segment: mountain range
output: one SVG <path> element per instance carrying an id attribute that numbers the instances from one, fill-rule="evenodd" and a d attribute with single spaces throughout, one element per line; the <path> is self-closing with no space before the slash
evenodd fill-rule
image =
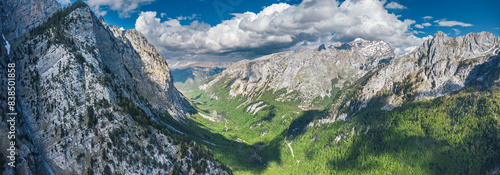
<path id="1" fill-rule="evenodd" d="M 419 174 L 456 174 L 499 173 L 499 147 L 500 125 L 498 105 L 499 59 L 500 48 L 499 37 L 488 32 L 470 33 L 453 39 L 438 31 L 433 37 L 414 50 L 403 55 L 396 55 L 389 45 L 383 41 L 367 41 L 359 39 L 344 44 L 338 43 L 328 46 L 323 45 L 315 49 L 306 48 L 296 51 L 276 53 L 252 60 L 243 60 L 205 81 L 197 91 L 187 94 L 200 110 L 200 115 L 195 115 L 198 121 L 219 133 L 250 146 L 263 147 L 262 150 L 249 150 L 245 153 L 238 152 L 228 153 L 248 157 L 242 161 L 261 163 L 253 164 L 255 170 L 264 165 L 262 172 L 276 174 L 290 173 L 349 174 L 383 172 Z M 236 164 L 225 161 L 237 173 L 247 172 Z M 287 171 L 285 167 L 296 166 L 303 165 L 296 171 Z M 404 158 L 408 154 L 423 154 L 412 158 Z M 448 156 L 460 156 L 460 159 L 446 160 Z M 423 161 L 412 161 L 419 158 Z"/>
<path id="2" fill-rule="evenodd" d="M 0 87 L 6 93 L 0 93 L 0 110 L 2 114 L 17 112 L 15 120 L 15 139 L 0 139 L 0 173 L 11 174 L 407 174 L 500 174 L 500 38 L 488 32 L 472 33 L 452 38 L 440 31 L 416 49 L 403 55 L 397 55 L 389 43 L 381 40 L 370 41 L 359 38 L 349 42 L 276 53 L 249 60 L 221 63 L 194 63 L 173 69 L 145 36 L 135 29 L 123 30 L 98 18 L 85 2 L 77 1 L 63 9 L 55 0 L 7 0 L 1 2 L 0 75 Z M 15 109 L 8 104 L 9 70 L 15 63 Z M 0 137 L 8 138 L 12 120 L 5 115 L 0 122 Z M 15 167 L 9 166 L 11 141 L 15 143 Z"/>

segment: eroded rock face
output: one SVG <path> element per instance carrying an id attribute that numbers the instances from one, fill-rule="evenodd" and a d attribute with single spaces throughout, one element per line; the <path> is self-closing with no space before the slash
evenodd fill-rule
<path id="1" fill-rule="evenodd" d="M 350 104 L 334 104 L 333 113 L 342 107 L 349 106 L 353 112 L 365 107 L 374 97 L 378 96 L 385 95 L 387 103 L 382 109 L 390 110 L 395 107 L 400 105 L 404 102 L 418 101 L 424 99 L 429 99 L 449 94 L 470 85 L 480 85 L 480 88 L 487 88 L 498 80 L 498 67 L 500 47 L 500 42 L 499 37 L 487 32 L 476 33 L 472 33 L 454 38 L 450 38 L 441 32 L 437 32 L 433 38 L 426 41 L 417 49 L 410 53 L 394 58 L 390 64 L 368 77 L 367 83 L 363 86 L 361 95 L 353 98 Z M 338 100 L 337 103 L 345 103 L 345 100 Z"/>
<path id="2" fill-rule="evenodd" d="M 52 15 L 61 18 L 43 23 L 21 37 L 11 40 L 12 48 L 9 57 L 17 64 L 17 80 L 19 135 L 17 142 L 19 146 L 19 158 L 16 169 L 7 169 L 11 173 L 16 171 L 22 174 L 86 174 L 90 172 L 98 174 L 165 174 L 182 172 L 186 174 L 231 174 L 231 170 L 215 160 L 208 150 L 193 142 L 189 143 L 178 135 L 163 129 L 170 127 L 165 119 L 170 116 L 182 122 L 186 114 L 194 109 L 175 88 L 166 62 L 142 34 L 134 30 L 121 31 L 114 26 L 107 26 L 102 20 L 98 20 L 88 6 L 80 0 L 65 10 Z M 3 74 L 6 60 L 3 60 L 0 65 Z M 6 144 L 2 141 L 0 145 L 4 153 Z M 2 102 L 1 113 L 5 109 Z M 6 122 L 2 120 L 2 130 Z"/>
<path id="3" fill-rule="evenodd" d="M 60 4 L 55 1 L 57 0 L 40 0 L 35 3 L 31 0 L 6 0 L 1 2 L 0 3 L 0 10 L 1 26 L 0 30 L 7 40 L 11 41 L 21 36 L 32 28 L 37 26 L 44 21 L 54 13 L 61 8 Z"/>
<path id="4" fill-rule="evenodd" d="M 136 57 L 123 56 L 125 69 L 129 70 L 137 84 L 137 91 L 148 101 L 152 108 L 161 111 L 166 110 L 178 120 L 182 120 L 184 115 L 184 114 L 196 111 L 185 98 L 173 85 L 173 79 L 169 68 L 165 59 L 161 56 L 153 45 L 149 43 L 143 34 L 133 29 L 122 31 L 115 26 L 108 26 L 109 30 L 126 45 L 132 49 L 130 52 L 136 52 Z M 135 59 L 138 56 L 140 60 Z"/>
<path id="5" fill-rule="evenodd" d="M 346 44 L 337 43 L 328 47 L 322 47 L 318 49 L 308 49 L 306 48 L 296 52 L 291 51 L 268 55 L 254 60 L 244 60 L 236 63 L 226 70 L 216 76 L 210 81 L 200 86 L 199 88 L 206 91 L 215 98 L 232 98 L 240 94 L 247 97 L 252 98 L 257 97 L 265 91 L 274 91 L 285 89 L 286 93 L 276 100 L 286 101 L 299 99 L 303 105 L 310 105 L 316 97 L 321 97 L 330 96 L 333 88 L 337 87 L 341 88 L 353 82 L 370 71 L 389 62 L 394 56 L 394 52 L 388 43 L 381 41 L 366 41 L 358 38 L 354 41 Z M 230 83 L 229 97 L 218 97 L 215 92 L 221 89 L 215 89 L 216 86 L 225 83 Z M 293 92 L 298 92 L 297 95 L 289 95 Z"/>

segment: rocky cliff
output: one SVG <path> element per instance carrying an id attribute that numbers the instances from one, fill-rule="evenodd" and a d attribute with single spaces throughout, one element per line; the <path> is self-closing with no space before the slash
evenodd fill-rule
<path id="1" fill-rule="evenodd" d="M 207 148 L 187 139 L 170 126 L 168 121 L 172 119 L 182 122 L 186 114 L 194 110 L 186 99 L 173 86 L 172 77 L 165 60 L 145 38 L 142 34 L 134 30 L 121 31 L 117 27 L 106 25 L 103 20 L 99 20 L 85 3 L 77 1 L 73 5 L 55 12 L 49 18 L 37 16 L 26 21 L 36 21 L 18 32 L 5 34 L 19 37 L 5 37 L 11 45 L 10 54 L 2 53 L 2 74 L 5 69 L 5 63 L 10 60 L 16 63 L 18 104 L 18 132 L 19 158 L 16 169 L 7 168 L 7 173 L 36 174 L 93 174 L 165 174 L 182 172 L 186 174 L 231 174 L 231 170 L 215 160 Z M 59 5 L 54 1 L 49 1 L 54 4 L 44 4 L 39 1 L 32 1 L 33 7 L 50 7 Z M 14 4 L 18 1 L 8 1 L 3 4 Z M 3 117 L 2 128 L 7 128 Z M 2 142 L 0 147 L 5 148 L 7 143 Z M 33 17 L 28 15 L 22 19 Z"/>
<path id="2" fill-rule="evenodd" d="M 7 40 L 13 40 L 21 36 L 32 28 L 37 26 L 51 16 L 55 12 L 61 8 L 60 4 L 53 0 L 41 0 L 36 3 L 30 0 L 22 0 L 14 1 L 8 0 L 0 2 L 0 15 L 1 21 L 0 30 Z"/>
<path id="3" fill-rule="evenodd" d="M 361 86 L 353 87 L 352 91 L 358 91 L 353 95 L 349 96 L 345 94 L 337 99 L 332 107 L 333 117 L 354 113 L 358 110 L 365 107 L 375 99 L 381 99 L 384 104 L 382 109 L 389 110 L 400 105 L 404 102 L 410 102 L 433 98 L 449 94 L 468 86 L 472 86 L 483 89 L 488 88 L 498 81 L 498 75 L 500 44 L 499 37 L 487 32 L 475 33 L 470 33 L 464 36 L 453 38 L 447 36 L 441 32 L 437 32 L 432 39 L 425 41 L 419 48 L 412 52 L 395 58 L 385 67 L 375 71 L 371 74 L 364 77 L 363 82 L 359 82 Z M 349 108 L 349 110 L 341 111 L 344 108 Z"/>
<path id="4" fill-rule="evenodd" d="M 298 100 L 303 106 L 310 106 L 316 98 L 329 97 L 335 87 L 341 88 L 354 82 L 368 72 L 386 64 L 395 56 L 393 50 L 389 44 L 383 41 L 368 41 L 361 39 L 357 39 L 353 42 L 343 44 L 339 43 L 326 47 L 324 45 L 317 49 L 304 48 L 296 52 L 292 51 L 273 54 L 269 55 L 253 60 L 244 60 L 236 63 L 226 70 L 219 74 L 213 77 L 207 82 L 201 85 L 200 89 L 204 90 L 214 98 L 233 98 L 240 95 L 250 98 L 257 98 L 266 91 L 275 92 L 279 90 L 285 91 L 275 100 L 284 101 L 293 101 Z M 228 88 L 227 97 L 218 94 L 221 89 L 217 85 L 225 84 Z"/>

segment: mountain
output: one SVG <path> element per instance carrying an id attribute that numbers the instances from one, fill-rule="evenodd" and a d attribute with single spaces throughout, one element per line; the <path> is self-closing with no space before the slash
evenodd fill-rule
<path id="1" fill-rule="evenodd" d="M 413 51 L 403 55 L 397 55 L 381 41 L 365 41 L 361 39 L 348 43 L 290 52 L 276 53 L 253 60 L 240 61 L 222 72 L 210 78 L 199 88 L 203 90 L 187 94 L 200 111 L 191 117 L 202 126 L 234 142 L 229 142 L 223 139 L 206 137 L 217 158 L 230 167 L 237 174 L 474 174 L 498 174 L 500 167 L 500 83 L 499 37 L 487 32 L 474 33 L 452 38 L 438 31 L 433 38 L 426 41 Z M 364 48 L 377 48 L 370 51 L 361 52 Z M 310 104 L 314 107 L 303 107 Z"/>
<path id="2" fill-rule="evenodd" d="M 352 83 L 369 72 L 389 62 L 395 55 L 393 50 L 389 44 L 381 40 L 375 41 L 368 41 L 361 39 L 357 39 L 349 43 L 343 44 L 337 43 L 328 47 L 323 46 L 317 49 L 311 49 L 305 48 L 296 52 L 292 51 L 273 54 L 261 57 L 254 60 L 245 60 L 237 62 L 226 70 L 210 79 L 198 88 L 205 91 L 212 97 L 217 99 L 222 98 L 234 98 L 239 95 L 250 99 L 257 98 L 267 92 L 274 93 L 277 101 L 300 101 L 302 106 L 312 106 L 312 103 L 319 98 L 327 98 L 331 96 L 335 88 L 341 88 Z M 217 86 L 224 84 L 224 90 Z"/>
<path id="3" fill-rule="evenodd" d="M 47 19 L 54 13 L 61 8 L 61 5 L 54 0 L 42 0 L 36 3 L 32 3 L 32 1 L 28 0 L 20 0 L 18 1 L 4 1 L 0 2 L 0 7 L 1 11 L 0 16 L 2 19 L 2 23 L 0 26 L 0 30 L 4 36 L 4 38 L 10 41 L 15 39 L 21 36 L 32 28 L 37 26 Z"/>
<path id="4" fill-rule="evenodd" d="M 357 95 L 340 97 L 333 106 L 332 110 L 334 118 L 341 115 L 352 114 L 362 108 L 366 107 L 370 102 L 383 103 L 382 109 L 389 110 L 406 102 L 419 101 L 423 99 L 431 99 L 449 94 L 471 85 L 482 85 L 482 88 L 488 88 L 498 81 L 498 63 L 500 48 L 500 41 L 499 37 L 487 32 L 476 33 L 472 33 L 454 38 L 450 38 L 441 32 L 437 32 L 432 39 L 425 41 L 419 48 L 412 52 L 395 58 L 391 62 L 388 66 L 382 68 L 374 71 L 366 77 L 363 83 L 359 87 Z M 343 108 L 351 108 L 345 113 L 341 112 Z"/>
<path id="5" fill-rule="evenodd" d="M 98 19 L 84 2 L 78 1 L 62 10 L 55 0 L 23 1 L 1 1 L 0 86 L 4 93 L 0 93 L 0 113 L 14 112 L 9 101 L 13 95 L 8 89 L 15 87 L 15 125 L 8 115 L 0 121 L 0 174 L 233 174 L 365 174 L 498 174 L 500 167 L 500 83 L 500 38 L 484 31 L 451 38 L 440 32 L 413 51 L 404 55 L 395 55 L 390 45 L 383 41 L 367 41 L 359 38 L 349 42 L 273 54 L 252 60 L 244 60 L 233 64 L 223 71 L 225 65 L 197 63 L 173 71 L 169 68 L 166 61 L 141 33 L 135 30 L 121 30 Z M 204 81 L 198 88 L 185 93 L 192 101 L 187 100 L 173 85 L 188 85 L 191 80 L 194 84 Z M 15 80 L 8 79 L 12 70 L 11 63 L 16 63 Z M 7 156 L 15 149 L 15 169 L 9 165 L 13 158 Z M 16 131 L 16 139 L 9 139 L 11 131 Z"/>
<path id="6" fill-rule="evenodd" d="M 7 168 L 6 173 L 36 174 L 170 174 L 232 174 L 230 169 L 213 158 L 211 151 L 204 146 L 190 140 L 181 132 L 174 128 L 171 123 L 186 122 L 186 116 L 195 111 L 190 102 L 174 87 L 171 73 L 165 60 L 140 32 L 133 29 L 122 31 L 115 26 L 107 25 L 102 19 L 98 19 L 88 6 L 83 1 L 78 1 L 63 9 L 46 7 L 59 7 L 56 1 L 7 1 L 2 3 L 5 11 L 12 12 L 2 17 L 3 33 L 10 46 L 10 52 L 6 54 L 2 48 L 2 78 L 4 77 L 7 63 L 14 62 L 16 66 L 17 131 L 18 159 L 14 170 L 5 164 L 10 160 L 4 160 L 9 143 L 7 139 L 1 141 L 3 166 Z M 24 24 L 17 24 L 13 33 L 11 20 L 3 20 L 12 17 L 23 19 Z M 7 128 L 8 123 L 2 119 L 3 128 Z M 19 7 L 23 4 L 29 5 L 25 7 Z M 7 109 L 4 105 L 2 113 Z M 29 12 L 36 9 L 41 11 Z M 5 47 L 7 42 L 2 42 Z"/>
<path id="7" fill-rule="evenodd" d="M 176 88 L 184 93 L 188 93 L 193 90 L 197 89 L 198 86 L 204 81 L 212 76 L 217 74 L 221 72 L 231 66 L 234 62 L 223 62 L 219 63 L 205 62 L 196 62 L 176 68 L 171 71 Z"/>

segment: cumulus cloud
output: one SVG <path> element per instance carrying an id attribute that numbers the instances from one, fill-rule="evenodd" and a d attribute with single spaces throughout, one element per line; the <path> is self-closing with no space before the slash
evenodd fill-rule
<path id="1" fill-rule="evenodd" d="M 423 18 L 425 21 L 433 19 L 433 17 L 431 16 L 424 16 Z"/>
<path id="2" fill-rule="evenodd" d="M 396 2 L 392 2 L 388 3 L 385 7 L 385 8 L 390 9 L 406 9 L 406 7 Z"/>
<path id="3" fill-rule="evenodd" d="M 424 27 L 424 26 L 420 24 L 416 24 L 415 27 L 421 29 L 425 28 Z"/>
<path id="4" fill-rule="evenodd" d="M 252 56 L 251 53 L 266 54 L 293 48 L 304 43 L 318 43 L 318 41 L 325 43 L 337 41 L 346 42 L 351 41 L 356 38 L 363 38 L 369 40 L 381 39 L 390 43 L 394 48 L 398 48 L 402 52 L 409 47 L 420 45 L 427 38 L 419 38 L 413 35 L 411 27 L 416 21 L 407 19 L 401 20 L 394 14 L 389 13 L 384 7 L 385 2 L 374 0 L 347 0 L 342 3 L 330 0 L 305 0 L 296 6 L 283 3 L 274 4 L 265 8 L 258 13 L 248 12 L 231 14 L 235 16 L 215 26 L 211 26 L 202 22 L 195 21 L 188 25 L 181 25 L 178 19 L 170 19 L 162 21 L 155 12 L 141 12 L 134 27 L 142 33 L 167 57 L 179 57 L 186 58 L 203 55 L 207 57 L 211 55 L 238 56 L 239 59 L 246 56 Z"/>
<path id="5" fill-rule="evenodd" d="M 134 13 L 140 6 L 148 4 L 156 0 L 86 0 L 87 4 L 93 9 L 95 13 L 102 16 L 106 15 L 106 14 L 108 10 L 112 10 L 117 11 L 120 17 L 122 18 L 126 18 L 130 17 L 130 13 Z"/>
<path id="6" fill-rule="evenodd" d="M 436 20 L 433 22 L 438 23 L 439 26 L 451 27 L 456 26 L 468 27 L 473 26 L 472 24 L 464 23 L 465 22 L 453 21 L 454 20 L 450 21 L 445 20 L 447 19 L 444 19 L 440 20 Z"/>

